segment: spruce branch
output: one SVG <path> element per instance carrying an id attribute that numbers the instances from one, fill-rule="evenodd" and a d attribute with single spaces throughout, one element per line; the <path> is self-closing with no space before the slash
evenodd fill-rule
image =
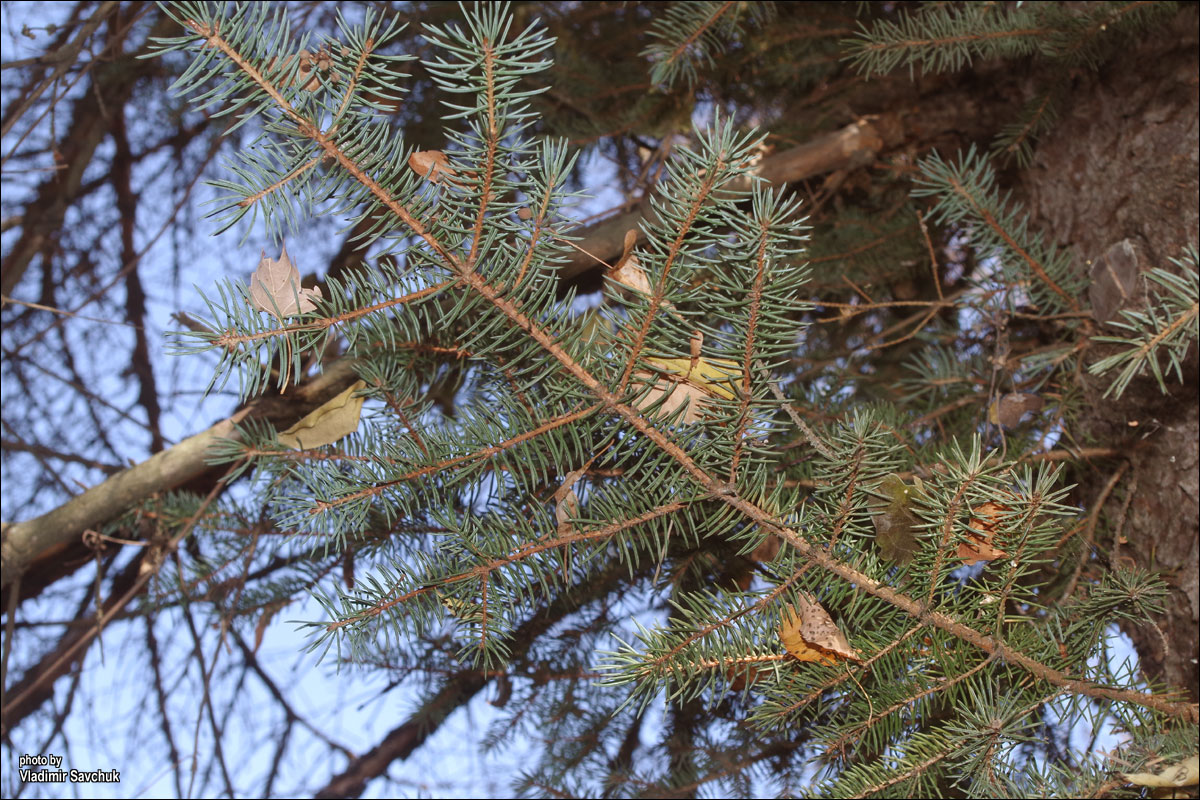
<path id="1" fill-rule="evenodd" d="M 360 661 L 442 637 L 435 657 L 498 673 L 517 656 L 521 628 L 542 605 L 618 564 L 640 594 L 589 604 L 577 647 L 562 647 L 562 675 L 606 678 L 566 685 L 588 701 L 548 691 L 542 709 L 555 720 L 557 767 L 530 777 L 530 786 L 574 786 L 567 768 L 619 771 L 604 749 L 622 710 L 666 696 L 678 721 L 697 720 L 703 708 L 747 716 L 757 733 L 795 724 L 813 740 L 792 755 L 822 759 L 829 791 L 933 787 L 955 768 L 975 791 L 1001 784 L 993 763 L 1051 699 L 1130 706 L 1163 726 L 1196 719 L 1197 707 L 1147 690 L 1101 663 L 1116 587 L 1064 613 L 1044 608 L 1042 570 L 1079 512 L 1066 502 L 1060 469 L 1048 459 L 1035 468 L 998 456 L 968 432 L 935 440 L 909 416 L 888 402 L 862 406 L 818 431 L 787 407 L 773 371 L 793 363 L 809 274 L 803 264 L 808 238 L 797 201 L 764 186 L 754 161 L 758 136 L 719 118 L 676 152 L 639 232 L 627 241 L 621 267 L 635 259 L 644 282 L 609 290 L 604 307 L 581 315 L 556 292 L 556 274 L 570 256 L 560 214 L 574 158 L 563 143 L 532 139 L 524 78 L 544 68 L 547 42 L 534 27 L 514 33 L 506 5 L 467 9 L 465 24 L 426 29 L 436 55 L 425 65 L 448 98 L 449 146 L 432 157 L 363 109 L 352 73 L 370 75 L 372 34 L 339 36 L 341 80 L 304 95 L 265 51 L 278 32 L 246 30 L 247 15 L 184 14 L 200 64 L 224 58 L 233 88 L 222 100 L 279 123 L 263 127 L 262 154 L 246 156 L 238 192 L 275 220 L 290 212 L 275 200 L 318 175 L 326 208 L 369 226 L 368 239 L 394 249 L 393 259 L 329 284 L 329 297 L 306 317 L 278 326 L 248 310 L 246 296 L 227 284 L 210 306 L 219 320 L 195 340 L 230 355 L 220 368 L 261 389 L 264 355 L 290 364 L 336 334 L 355 359 L 371 399 L 360 429 L 335 445 L 282 454 L 265 427 L 249 430 L 221 458 L 254 458 L 277 527 L 318 537 L 328 551 L 352 554 L 371 530 L 372 569 L 347 586 L 320 584 L 312 644 Z M 1056 320 L 1078 309 L 1066 259 L 1026 230 L 1022 214 L 995 191 L 991 168 L 972 152 L 957 164 L 928 160 L 917 194 L 937 195 L 936 217 L 971 230 L 981 256 L 997 264 L 984 298 L 1002 294 Z M 913 504 L 915 551 L 911 563 L 895 564 L 873 544 L 873 521 L 886 475 L 922 471 L 925 490 Z M 838 630 L 842 659 L 781 647 L 781 625 L 801 599 Z M 943 348 L 919 352 L 963 407 L 977 402 L 984 369 L 947 336 Z M 708 754 L 695 727 L 684 766 L 671 769 L 670 786 L 696 785 L 732 769 L 724 753 Z M 923 302 L 900 341 L 912 340 L 941 309 L 966 306 L 962 292 Z M 799 469 L 781 465 L 780 452 L 799 429 L 816 451 Z M 611 634 L 623 643 L 593 671 L 580 662 Z M 867 298 L 848 315 L 905 305 Z M 1069 357 L 1056 352 L 1028 368 L 1051 371 Z M 1151 591 L 1152 577 L 1135 574 L 1125 592 Z M 680 387 L 701 410 L 665 402 Z M 757 555 L 764 540 L 783 542 L 772 558 Z M 945 717 L 909 724 L 928 708 Z M 1011 704 L 986 692 L 1012 687 Z"/>
<path id="2" fill-rule="evenodd" d="M 910 598 L 814 546 L 800 532 L 782 524 L 775 515 L 741 496 L 735 486 L 704 469 L 675 439 L 654 425 L 642 412 L 623 397 L 635 364 L 641 356 L 676 262 L 696 257 L 712 240 L 696 223 L 710 221 L 713 208 L 730 208 L 731 196 L 716 196 L 717 189 L 745 171 L 750 140 L 736 137 L 728 125 L 717 128 L 710 139 L 702 139 L 701 152 L 712 153 L 708 160 L 687 150 L 682 154 L 692 166 L 677 173 L 673 191 L 670 182 L 658 209 L 660 222 L 653 225 L 649 235 L 661 253 L 656 285 L 645 307 L 638 309 L 642 323 L 636 327 L 615 392 L 574 358 L 555 335 L 524 311 L 522 304 L 474 268 L 471 258 L 455 255 L 454 248 L 444 243 L 376 180 L 362 170 L 338 144 L 315 125 L 302 120 L 296 126 L 301 135 L 313 140 L 427 246 L 460 286 L 478 296 L 529 338 L 608 410 L 620 418 L 683 470 L 705 496 L 722 502 L 792 545 L 799 555 L 864 592 L 989 653 L 997 653 L 1045 681 L 1093 696 L 1138 703 L 1172 714 L 1194 715 L 1196 709 L 1135 691 L 1093 685 L 1061 673 L 942 612 L 933 610 L 932 595 L 923 602 Z M 485 53 L 482 85 L 477 86 L 483 102 L 461 113 L 479 113 L 485 123 L 476 129 L 478 154 L 485 165 L 493 164 L 501 136 L 493 104 L 497 88 L 491 57 Z M 960 197 L 986 196 L 990 187 L 990 172 L 970 154 L 965 160 L 964 179 L 935 159 L 928 170 L 935 176 L 943 176 Z M 1011 246 L 1013 238 L 979 199 L 972 203 Z M 223 48 L 214 27 L 191 24 L 192 29 L 202 33 L 208 46 Z M 476 211 L 470 232 L 477 253 L 483 236 L 482 212 Z M 780 209 L 760 193 L 757 207 L 779 213 Z M 943 524 L 943 546 L 949 544 L 951 513 Z M 1028 264 L 1031 258 L 1023 248 L 1013 246 Z M 1051 279 L 1046 281 L 1058 294 L 1066 295 Z M 277 102 L 285 102 L 282 97 L 261 86 Z M 695 243 L 690 242 L 693 229 L 700 233 Z M 480 194 L 484 207 L 490 192 Z M 234 59 L 240 69 L 247 65 Z"/>
<path id="3" fill-rule="evenodd" d="M 771 2 L 732 0 L 707 0 L 703 2 L 672 2 L 650 27 L 647 35 L 657 40 L 640 53 L 652 61 L 650 77 L 652 83 L 669 88 L 682 79 L 691 85 L 698 79 L 698 67 L 713 65 L 716 54 L 725 50 L 729 42 L 744 34 L 746 26 L 763 27 L 775 13 Z"/>
<path id="4" fill-rule="evenodd" d="M 922 4 L 916 12 L 901 11 L 899 20 L 878 20 L 869 27 L 861 24 L 858 37 L 844 41 L 848 60 L 864 74 L 884 74 L 906 64 L 911 75 L 917 67 L 926 72 L 957 71 L 979 59 L 1015 59 L 1036 55 L 1070 64 L 1086 64 L 1094 69 L 1131 34 L 1159 23 L 1176 11 L 1173 3 L 1146 3 L 1133 0 L 1071 7 L 1056 3 L 1032 3 L 1004 6 L 996 4 Z"/>
<path id="5" fill-rule="evenodd" d="M 1088 369 L 1091 374 L 1099 375 L 1119 369 L 1118 375 L 1103 395 L 1120 397 L 1133 379 L 1146 370 L 1152 374 L 1162 392 L 1168 393 L 1163 373 L 1174 372 L 1179 380 L 1183 380 L 1183 361 L 1200 334 L 1200 258 L 1194 246 L 1188 246 L 1181 257 L 1170 260 L 1184 272 L 1180 276 L 1157 267 L 1144 275 L 1151 292 L 1145 310 L 1121 310 L 1121 319 L 1113 322 L 1111 326 L 1130 332 L 1124 336 L 1094 336 L 1091 341 L 1120 345 L 1123 349 L 1090 365 Z M 1167 361 L 1165 371 L 1159 360 L 1164 354 Z"/>
<path id="6" fill-rule="evenodd" d="M 1046 243 L 1043 234 L 1028 231 L 1028 219 L 1021 206 L 995 189 L 995 173 L 983 155 L 977 154 L 973 145 L 957 164 L 949 163 L 935 153 L 921 163 L 921 177 L 916 180 L 912 195 L 916 197 L 934 197 L 936 202 L 929 215 L 942 223 L 973 225 L 973 244 L 982 257 L 998 258 L 1001 276 L 1008 287 L 1026 289 L 1033 307 L 1043 315 L 1062 311 L 1079 312 L 1080 306 L 1077 297 L 1080 287 L 1070 268 L 1070 255 L 1052 243 Z M 1019 292 L 1008 291 L 1009 303 L 1016 306 L 1021 298 Z"/>

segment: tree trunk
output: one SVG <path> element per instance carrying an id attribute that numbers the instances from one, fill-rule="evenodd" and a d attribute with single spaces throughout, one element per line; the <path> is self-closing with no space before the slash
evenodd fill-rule
<path id="1" fill-rule="evenodd" d="M 1116 58 L 1097 73 L 1083 72 L 1074 78 L 1058 123 L 1037 148 L 1034 165 L 1023 174 L 1035 228 L 1074 251 L 1077 267 L 1084 271 L 1113 245 L 1129 238 L 1137 247 L 1140 269 L 1171 268 L 1168 258 L 1179 257 L 1185 244 L 1197 245 L 1200 208 L 1197 176 L 1200 116 L 1196 77 L 1199 69 L 1196 6 L 1192 6 L 1167 27 Z M 1181 385 L 1168 376 L 1165 396 L 1151 377 L 1136 378 L 1120 400 L 1102 398 L 1111 378 L 1086 378 L 1087 410 L 1074 434 L 1079 445 L 1088 439 L 1129 449 L 1128 468 L 1104 508 L 1109 532 L 1096 542 L 1101 557 L 1161 573 L 1171 586 L 1171 596 L 1157 632 L 1149 624 L 1124 626 L 1138 649 L 1143 670 L 1150 677 L 1187 691 L 1196 701 L 1200 588 L 1198 584 L 1198 476 L 1197 357 L 1193 346 Z M 1078 471 L 1079 497 L 1088 505 L 1097 501 L 1118 464 L 1109 461 Z M 1096 361 L 1101 348 L 1093 346 L 1084 356 L 1085 365 Z M 1136 293 L 1125 307 L 1146 303 Z"/>

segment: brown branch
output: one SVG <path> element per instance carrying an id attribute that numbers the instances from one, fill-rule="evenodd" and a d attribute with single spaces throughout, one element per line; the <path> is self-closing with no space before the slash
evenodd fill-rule
<path id="1" fill-rule="evenodd" d="M 35 197 L 22 212 L 26 223 L 0 269 L 0 294 L 10 295 L 32 261 L 38 254 L 53 253 L 68 210 L 77 198 L 83 184 L 83 176 L 97 148 L 110 131 L 104 109 L 124 106 L 138 81 L 159 68 L 152 61 L 139 58 L 144 49 L 123 55 L 113 63 L 104 65 L 102 74 L 95 75 L 91 90 L 82 93 L 72 109 L 71 124 L 57 144 L 60 161 L 66 168 L 57 171 L 38 187 Z M 152 37 L 167 36 L 176 25 L 168 16 L 161 15 L 148 36 Z"/>
<path id="2" fill-rule="evenodd" d="M 360 797 L 370 780 L 383 774 L 393 761 L 405 759 L 435 733 L 443 722 L 455 711 L 465 705 L 488 683 L 493 674 L 478 669 L 462 669 L 448 676 L 438 691 L 403 723 L 388 733 L 380 743 L 363 755 L 350 761 L 346 768 L 315 794 L 316 798 Z M 590 574 L 577 584 L 567 587 L 543 608 L 536 611 L 512 634 L 510 664 L 528 667 L 537 675 L 545 667 L 540 663 L 531 663 L 528 659 L 533 644 L 570 612 L 609 593 L 626 578 L 627 572 L 625 565 L 613 564 L 601 574 Z M 587 675 L 580 673 L 578 679 L 587 679 Z"/>
<path id="3" fill-rule="evenodd" d="M 234 423 L 246 417 L 267 418 L 281 414 L 298 418 L 354 381 L 353 359 L 343 359 L 329 366 L 324 373 L 285 397 L 256 401 L 229 418 L 153 456 L 146 461 L 122 471 L 57 508 L 37 518 L 12 524 L 5 530 L 0 546 L 0 589 L 7 588 L 12 580 L 23 573 L 35 559 L 75 542 L 88 528 L 96 528 L 153 495 L 179 486 L 207 471 L 204 454 L 218 438 L 235 438 Z"/>
<path id="4" fill-rule="evenodd" d="M 8 109 L 0 126 L 0 136 L 7 136 L 11 129 L 48 87 L 65 75 L 68 70 L 75 64 L 87 41 L 103 22 L 119 8 L 120 3 L 113 0 L 108 0 L 100 5 L 82 26 L 74 40 L 51 53 L 47 53 L 40 57 L 26 60 L 36 64 L 58 64 L 52 72 L 27 94 L 13 103 L 13 107 Z M 3 67 L 24 66 L 16 62 L 8 62 Z"/>
<path id="5" fill-rule="evenodd" d="M 772 186 L 780 186 L 841 169 L 851 169 L 871 163 L 881 151 L 896 144 L 903 136 L 900 124 L 894 116 L 863 119 L 799 146 L 767 156 L 750 170 L 750 174 L 764 179 Z M 626 231 L 638 229 L 642 218 L 654 219 L 647 197 L 637 210 L 618 215 L 574 234 L 583 237 L 578 243 L 579 251 L 560 267 L 560 278 L 565 281 L 574 279 L 604 262 L 612 263 L 621 256 Z M 747 188 L 751 182 L 748 176 L 743 183 L 729 188 Z"/>
<path id="6" fill-rule="evenodd" d="M 5 737 L 13 725 L 37 708 L 53 694 L 53 686 L 58 677 L 68 673 L 76 662 L 82 659 L 87 647 L 101 632 L 133 599 L 144 591 L 150 580 L 161 569 L 163 558 L 151 558 L 151 548 L 145 548 L 126 568 L 110 590 L 108 599 L 98 604 L 94 626 L 69 629 L 54 650 L 26 672 L 19 684 L 6 694 L 0 729 Z M 162 547 L 161 554 L 174 552 L 180 542 L 188 535 L 213 501 L 226 485 L 218 481 L 196 511 Z"/>
<path id="7" fill-rule="evenodd" d="M 115 147 L 110 169 L 110 177 L 116 199 L 121 243 L 121 258 L 124 263 L 133 265 L 125 277 L 125 304 L 126 318 L 134 333 L 134 342 L 130 358 L 129 372 L 135 376 L 138 388 L 138 402 L 146 412 L 147 427 L 151 434 L 150 453 L 161 452 L 165 446 L 160 424 L 161 410 L 145 327 L 147 298 L 138 267 L 140 259 L 135 242 L 135 230 L 137 225 L 138 195 L 133 186 L 132 172 L 134 160 L 127 133 L 126 108 L 122 106 L 112 111 L 112 136 Z"/>

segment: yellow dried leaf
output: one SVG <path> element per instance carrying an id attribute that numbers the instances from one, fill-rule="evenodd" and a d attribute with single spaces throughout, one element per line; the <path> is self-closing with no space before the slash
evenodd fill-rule
<path id="1" fill-rule="evenodd" d="M 356 430 L 358 426 L 365 397 L 352 395 L 367 385 L 360 379 L 350 387 L 313 411 L 277 437 L 280 443 L 297 450 L 309 449 L 333 443 Z"/>
<path id="2" fill-rule="evenodd" d="M 796 605 L 789 605 L 784 612 L 778 634 L 787 652 L 799 660 L 831 666 L 843 660 L 861 662 L 861 655 L 853 648 L 829 615 L 815 599 L 808 595 L 800 594 Z"/>
<path id="3" fill-rule="evenodd" d="M 1200 755 L 1194 755 L 1175 764 L 1167 764 L 1156 772 L 1122 773 L 1122 777 L 1128 782 L 1135 785 L 1155 788 L 1193 786 L 1200 784 Z"/>
<path id="4" fill-rule="evenodd" d="M 687 359 L 647 358 L 645 362 L 667 374 L 655 374 L 640 370 L 633 374 L 639 382 L 652 384 L 652 388 L 634 404 L 640 409 L 648 409 L 661 402 L 658 411 L 668 415 L 687 405 L 679 421 L 688 424 L 697 422 L 711 405 L 713 398 L 735 399 L 740 368 L 736 362 L 728 360 Z"/>
<path id="5" fill-rule="evenodd" d="M 705 392 L 731 400 L 737 399 L 742 367 L 735 361 L 723 359 L 657 358 L 647 358 L 646 363 L 673 375 L 680 376 L 682 380 L 700 388 Z"/>
<path id="6" fill-rule="evenodd" d="M 444 608 L 453 616 L 464 623 L 473 624 L 480 624 L 483 620 L 483 607 L 473 599 L 469 602 L 443 593 L 439 591 L 437 594 Z"/>
<path id="7" fill-rule="evenodd" d="M 903 565 L 910 563 L 919 548 L 916 532 L 919 521 L 911 507 L 913 496 L 920 491 L 919 486 L 907 486 L 897 474 L 890 474 L 881 481 L 879 491 L 888 498 L 887 505 L 878 508 L 872 519 L 876 532 L 876 543 L 882 557 Z"/>

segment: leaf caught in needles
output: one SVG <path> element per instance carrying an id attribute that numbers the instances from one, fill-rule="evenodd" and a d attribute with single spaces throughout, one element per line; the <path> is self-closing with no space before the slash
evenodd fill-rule
<path id="1" fill-rule="evenodd" d="M 841 661 L 846 660 L 861 663 L 861 655 L 850 644 L 824 608 L 811 595 L 799 594 L 797 605 L 789 605 L 784 611 L 778 634 L 787 652 L 799 660 L 832 666 Z"/>
<path id="2" fill-rule="evenodd" d="M 249 293 L 256 308 L 281 318 L 315 310 L 314 298 L 320 298 L 322 294 L 319 287 L 311 289 L 301 288 L 299 271 L 292 263 L 284 245 L 279 259 L 271 259 L 263 253 L 258 267 L 251 277 Z"/>
<path id="3" fill-rule="evenodd" d="M 1015 428 L 1026 414 L 1032 414 L 1041 410 L 1045 403 L 1043 399 L 1036 395 L 1028 393 L 1015 393 L 1007 393 L 991 404 L 988 411 L 989 421 L 1008 429 Z"/>
<path id="4" fill-rule="evenodd" d="M 652 388 L 633 405 L 645 411 L 661 401 L 658 412 L 668 414 L 686 406 L 680 421 L 687 424 L 699 421 L 704 411 L 712 405 L 712 398 L 719 397 L 732 400 L 737 397 L 737 379 L 740 375 L 740 366 L 734 361 L 717 359 L 689 358 L 672 359 L 662 358 L 646 358 L 647 363 L 664 373 L 658 375 L 641 370 L 635 372 L 634 377 L 643 383 L 653 383 Z"/>
<path id="5" fill-rule="evenodd" d="M 625 287 L 647 295 L 652 294 L 652 288 L 647 277 L 636 256 L 632 252 L 637 240 L 638 233 L 636 229 L 629 229 L 625 235 L 623 252 L 621 257 L 607 275 L 609 279 Z"/>
<path id="6" fill-rule="evenodd" d="M 1155 772 L 1121 773 L 1122 777 L 1130 783 L 1139 786 L 1158 788 L 1193 786 L 1200 784 L 1200 755 L 1194 755 L 1177 763 L 1163 765 Z M 1155 797 L 1161 796 L 1155 793 Z"/>
<path id="7" fill-rule="evenodd" d="M 578 498 L 573 488 L 586 471 L 582 469 L 568 473 L 559 489 L 555 492 L 552 498 L 556 505 L 556 522 L 559 535 L 567 535 L 575 532 L 571 519 L 579 515 L 580 508 Z"/>
<path id="8" fill-rule="evenodd" d="M 957 549 L 957 554 L 968 566 L 982 561 L 989 561 L 1008 556 L 1006 552 L 994 546 L 993 543 L 1002 517 L 1010 511 L 1005 505 L 990 501 L 972 509 L 974 516 L 969 524 L 972 530 L 967 534 L 968 540 L 960 542 Z"/>
<path id="9" fill-rule="evenodd" d="M 878 489 L 887 499 L 887 504 L 872 517 L 876 533 L 876 543 L 883 558 L 905 565 L 911 562 L 919 547 L 915 532 L 919 521 L 911 508 L 914 495 L 921 492 L 920 478 L 916 478 L 916 486 L 907 486 L 897 474 L 885 476 Z"/>
<path id="10" fill-rule="evenodd" d="M 363 380 L 359 380 L 344 391 L 310 413 L 290 428 L 278 434 L 278 441 L 288 447 L 299 450 L 310 449 L 333 443 L 356 430 L 358 426 L 365 397 L 352 395 L 367 385 Z"/>
<path id="11" fill-rule="evenodd" d="M 414 151 L 408 161 L 409 167 L 419 175 L 432 183 L 446 182 L 455 185 L 461 185 L 455 170 L 449 166 L 448 158 L 443 152 L 435 150 L 428 151 Z"/>

